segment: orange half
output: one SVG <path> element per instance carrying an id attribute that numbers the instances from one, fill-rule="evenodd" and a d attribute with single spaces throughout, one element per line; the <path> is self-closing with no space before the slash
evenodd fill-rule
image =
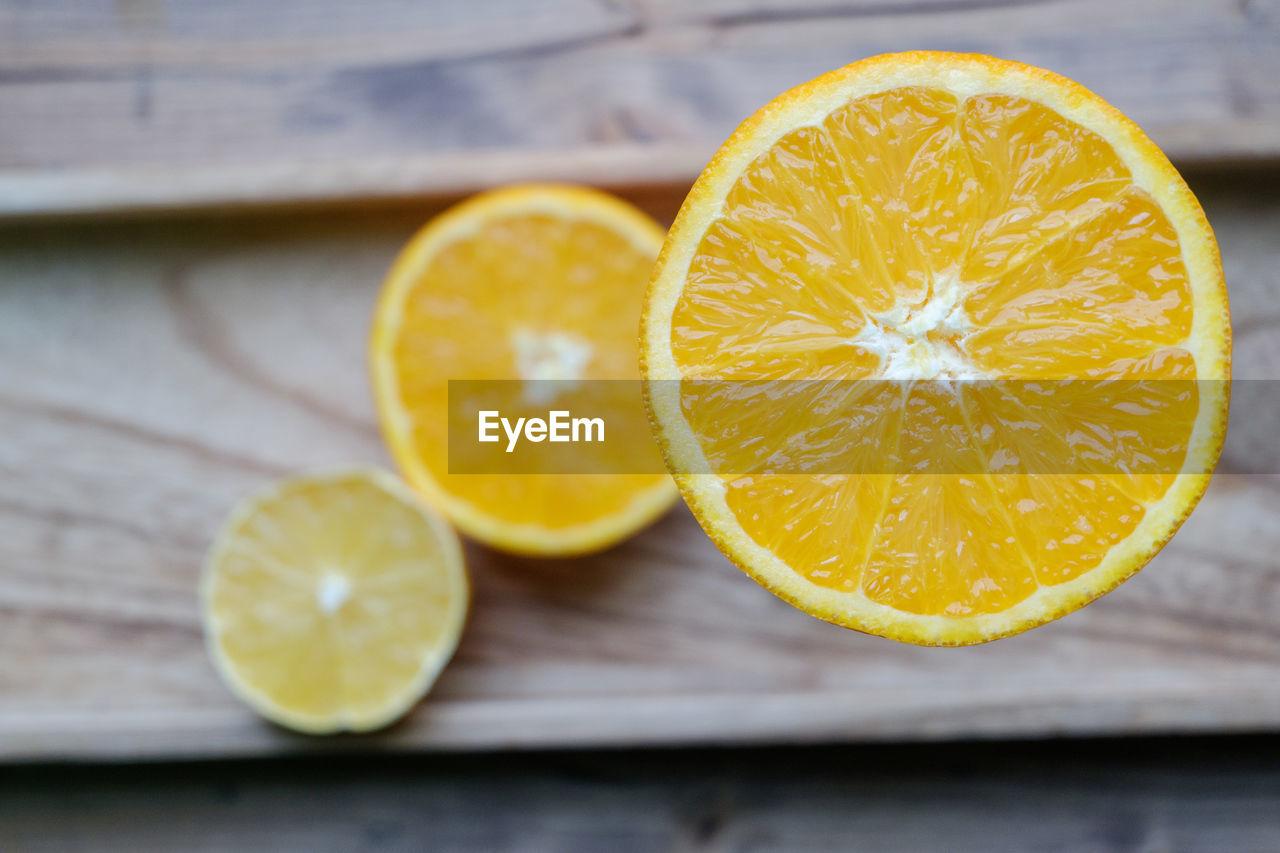
<path id="1" fill-rule="evenodd" d="M 919 447 L 959 440 L 987 455 L 983 469 L 954 474 L 910 473 L 808 475 L 703 473 L 710 449 L 724 455 L 724 440 L 698 419 L 680 382 L 652 382 L 647 400 L 660 444 L 686 500 L 709 535 L 730 559 L 769 590 L 815 616 L 859 630 L 914 643 L 955 645 L 988 641 L 1056 619 L 1112 589 L 1143 566 L 1169 540 L 1206 488 L 1224 437 L 1229 391 L 1231 333 L 1226 290 L 1214 236 L 1193 194 L 1157 147 L 1124 115 L 1084 88 L 1048 71 L 990 57 L 941 53 L 908 53 L 871 58 L 822 76 L 779 97 L 742 124 L 699 177 L 667 238 L 648 292 L 642 328 L 642 372 L 648 380 L 893 380 L 904 388 L 901 404 L 884 423 L 891 442 Z M 1193 388 L 1176 466 L 1145 472 L 1001 474 L 966 381 L 1184 379 Z M 779 447 L 796 438 L 791 420 L 780 417 L 760 425 Z M 1115 411 L 1084 412 L 1088 428 L 1116 436 Z M 924 385 L 957 390 L 929 400 Z"/>
<path id="2" fill-rule="evenodd" d="M 639 380 L 636 334 L 644 291 L 664 233 L 650 217 L 620 199 L 583 187 L 532 184 L 488 192 L 452 208 L 429 223 L 404 248 L 387 277 L 377 308 L 370 344 L 372 376 L 379 416 L 389 447 L 406 479 L 465 533 L 488 544 L 515 553 L 551 556 L 593 552 L 620 541 L 656 518 L 674 502 L 677 493 L 646 433 L 643 446 L 617 444 L 620 452 L 652 452 L 654 465 L 631 465 L 626 459 L 602 460 L 602 473 L 497 471 L 478 473 L 452 471 L 448 450 L 451 418 L 449 380 L 510 380 L 527 391 L 521 403 L 554 409 L 563 404 L 562 390 L 599 380 Z M 633 420 L 643 428 L 644 412 L 636 383 Z"/>

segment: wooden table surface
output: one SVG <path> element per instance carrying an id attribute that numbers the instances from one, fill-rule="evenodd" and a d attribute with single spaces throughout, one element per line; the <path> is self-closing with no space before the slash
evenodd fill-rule
<path id="1" fill-rule="evenodd" d="M 1280 9 L 1276 0 L 750 0 L 486 0 L 479 2 L 300 0 L 116 0 L 112 3 L 40 3 L 0 0 L 0 216 L 10 215 L 454 193 L 518 179 L 555 178 L 616 186 L 690 180 L 741 119 L 788 88 L 862 57 L 910 48 L 989 53 L 1046 66 L 1085 84 L 1132 116 L 1181 164 L 1275 161 L 1280 155 Z"/>
<path id="2" fill-rule="evenodd" d="M 721 560 L 682 510 L 626 546 L 590 561 L 523 562 L 470 548 L 478 595 L 466 639 L 435 694 L 405 724 L 374 738 L 310 742 L 269 728 L 229 699 L 203 658 L 193 590 L 200 557 L 224 511 L 250 488 L 303 467 L 387 461 L 375 434 L 360 360 L 373 291 L 395 248 L 446 198 L 517 179 L 564 179 L 620 188 L 660 217 L 669 217 L 687 183 L 736 123 L 780 91 L 864 55 L 915 48 L 988 52 L 1047 66 L 1083 82 L 1133 116 L 1190 174 L 1221 240 L 1235 319 L 1237 376 L 1274 379 L 1280 366 L 1280 4 L 1274 0 L 488 0 L 478 3 L 401 0 L 118 0 L 89 4 L 0 0 L 0 406 L 0 760 L 0 850 L 845 850 L 1272 851 L 1280 848 L 1280 745 L 1275 736 L 793 747 L 761 750 L 388 755 L 421 748 L 901 739 L 1280 729 L 1280 489 L 1275 478 L 1221 476 L 1183 532 L 1150 567 L 1114 595 L 1056 624 L 977 650 L 916 650 L 830 628 L 776 602 Z M 131 766 L 10 763 L 300 753 L 337 749 L 379 755 Z M 201 211 L 200 215 L 111 223 L 29 224 L 44 216 Z M 335 202 L 323 210 L 228 216 L 230 208 Z"/>
<path id="3" fill-rule="evenodd" d="M 717 852 L 1000 853 L 1274 853 L 1280 846 L 1280 739 L 1204 738 L 865 746 L 735 750 L 543 753 L 225 762 L 176 765 L 0 767 L 0 850 L 60 853 L 278 851 L 381 853 L 400 851 L 595 853 Z"/>

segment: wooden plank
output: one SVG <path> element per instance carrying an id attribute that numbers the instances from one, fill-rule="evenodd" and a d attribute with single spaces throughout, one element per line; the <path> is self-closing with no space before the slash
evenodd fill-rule
<path id="1" fill-rule="evenodd" d="M 322 202 L 403 200 L 424 196 L 439 198 L 529 180 L 583 183 L 619 189 L 678 182 L 698 173 L 709 158 L 704 146 L 684 144 L 658 145 L 623 144 L 576 149 L 532 150 L 522 152 L 490 151 L 362 160 L 337 164 L 281 163 L 227 166 L 208 171 L 110 170 L 81 171 L 72 176 L 50 171 L 0 176 L 0 218 L 45 218 L 91 214 L 128 214 L 167 213 L 205 208 L 231 209 L 248 206 L 294 206 Z"/>
<path id="2" fill-rule="evenodd" d="M 889 4 L 874 0 L 815 0 L 803 4 L 761 0 L 602 2 L 568 0 L 425 4 L 404 0 L 351 4 L 335 0 L 279 3 L 125 0 L 112 4 L 37 4 L 0 0 L 0 216 L 438 194 L 497 180 L 566 177 L 565 165 L 587 158 L 586 180 L 620 186 L 660 175 L 688 180 L 740 120 L 783 90 L 861 57 L 894 50 L 925 48 L 985 52 L 1044 65 L 1083 82 L 1129 113 L 1180 163 L 1275 160 L 1280 152 L 1280 22 L 1273 3 L 1232 0 L 928 0 Z"/>
<path id="3" fill-rule="evenodd" d="M 1139 577 L 1084 611 L 1025 635 L 970 649 L 921 649 L 856 634 L 816 621 L 773 598 L 721 559 L 683 508 L 608 554 L 577 560 L 524 560 L 469 548 L 476 600 L 460 650 L 433 694 L 401 726 L 369 738 L 304 739 L 264 725 L 225 692 L 204 656 L 194 594 L 202 553 L 227 510 L 250 489 L 297 470 L 387 460 L 375 427 L 364 367 L 365 333 L 379 281 L 396 250 L 432 209 L 418 207 L 153 223 L 13 227 L 0 233 L 0 755 L 9 759 L 197 757 L 344 749 L 480 749 L 605 744 L 813 741 L 1280 728 L 1280 524 L 1280 490 L 1275 477 L 1222 476 L 1171 545 Z M 1280 182 L 1250 174 L 1197 186 L 1220 236 L 1237 316 L 1236 376 L 1273 378 L 1280 370 L 1273 295 L 1280 289 Z M 683 187 L 632 196 L 661 218 L 673 215 Z M 1231 433 L 1264 438 L 1273 424 L 1244 424 Z M 1230 452 L 1225 467 L 1248 469 Z"/>
<path id="4" fill-rule="evenodd" d="M 7 850 L 186 851 L 267 850 L 350 851 L 620 851 L 918 851 L 944 849 L 952 853 L 996 853 L 1047 850 L 1095 853 L 1172 850 L 1188 853 L 1271 853 L 1280 847 L 1280 751 L 1274 738 L 1214 738 L 1119 742 L 916 745 L 846 748 L 553 754 L 237 763 L 127 767 L 32 767 L 0 772 L 0 847 Z"/>

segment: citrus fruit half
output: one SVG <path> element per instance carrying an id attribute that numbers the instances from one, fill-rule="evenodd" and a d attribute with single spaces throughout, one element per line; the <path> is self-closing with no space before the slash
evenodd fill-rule
<path id="1" fill-rule="evenodd" d="M 383 432 L 406 479 L 465 533 L 497 548 L 529 555 L 568 555 L 600 550 L 632 534 L 667 509 L 678 495 L 648 437 L 640 394 L 636 334 L 644 291 L 664 234 L 651 218 L 620 199 L 584 187 L 529 185 L 496 190 L 468 200 L 434 219 L 409 242 L 390 271 L 377 307 L 370 347 L 373 382 Z M 624 459 L 604 467 L 604 473 L 451 471 L 449 453 L 449 380 L 517 380 L 529 390 L 528 398 L 554 409 L 560 389 L 595 380 L 631 380 L 635 414 L 655 463 L 651 466 L 629 466 Z"/>
<path id="2" fill-rule="evenodd" d="M 353 471 L 288 479 L 247 500 L 233 511 L 207 557 L 201 593 L 206 638 L 215 667 L 234 693 L 262 715 L 279 724 L 310 733 L 371 730 L 396 720 L 424 695 L 456 648 L 468 607 L 468 581 L 459 544 L 453 531 L 396 478 L 381 471 Z"/>
<path id="3" fill-rule="evenodd" d="M 919 644 L 966 645 L 1013 634 L 1064 615 L 1120 584 L 1166 544 L 1204 491 L 1223 441 L 1229 393 L 1230 323 L 1217 243 L 1197 202 L 1175 169 L 1140 129 L 1095 94 L 1051 72 L 985 56 L 919 52 L 869 58 L 823 76 L 778 97 L 741 125 L 700 175 L 667 237 L 647 295 L 641 343 L 646 399 L 664 455 L 698 521 L 730 560 L 774 593 L 815 616 L 855 629 Z M 952 473 L 906 470 L 846 474 L 739 473 L 723 460 L 725 440 L 689 401 L 688 381 L 881 381 L 901 394 L 901 406 L 882 408 L 886 446 L 946 445 L 970 433 L 977 451 L 993 449 L 990 432 L 1026 427 L 1014 417 L 983 423 L 971 393 L 975 382 L 1181 380 L 1186 430 L 1174 438 L 1177 461 L 1155 468 L 1005 474 L 992 453 L 984 466 Z M 737 431 L 787 449 L 803 438 L 790 417 L 774 417 Z M 1115 437 L 1114 414 L 1075 407 L 1081 433 Z M 706 471 L 713 448 L 722 463 Z"/>

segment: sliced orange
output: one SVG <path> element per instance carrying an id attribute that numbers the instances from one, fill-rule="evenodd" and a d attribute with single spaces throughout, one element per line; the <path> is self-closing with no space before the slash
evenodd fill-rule
<path id="1" fill-rule="evenodd" d="M 233 512 L 209 553 L 202 584 L 202 609 L 207 642 L 216 668 L 234 693 L 262 715 L 279 724 L 310 733 L 369 730 L 386 725 L 402 715 L 427 692 L 456 648 L 468 606 L 468 582 L 459 543 L 453 531 L 396 478 L 381 471 L 354 471 L 294 478 L 246 500 Z"/>
<path id="2" fill-rule="evenodd" d="M 815 616 L 858 630 L 919 644 L 969 644 L 1010 635 L 1058 618 L 1117 586 L 1144 565 L 1171 537 L 1204 492 L 1223 440 L 1229 392 L 1230 328 L 1227 298 L 1216 242 L 1197 201 L 1167 159 L 1135 125 L 1090 91 L 1050 72 L 986 56 L 909 53 L 870 58 L 818 78 L 773 100 L 740 127 L 697 180 L 667 238 L 648 293 L 642 328 L 643 373 L 648 380 L 895 380 L 904 390 L 900 409 L 880 422 L 893 446 L 926 448 L 966 437 L 978 452 L 992 451 L 981 423 L 1009 426 L 1012 419 L 975 411 L 964 380 L 1188 379 L 1191 416 L 1174 455 L 1189 462 L 1163 470 L 1000 474 L 993 454 L 983 469 L 956 473 L 734 474 L 732 466 L 706 471 L 707 458 L 724 450 L 724 436 L 699 419 L 681 382 L 653 382 L 646 397 L 660 444 L 685 498 L 709 535 L 730 559 L 769 590 Z M 760 422 L 775 447 L 789 447 L 791 418 Z M 922 382 L 956 391 L 921 401 Z M 1108 413 L 1087 426 L 1116 433 Z"/>
<path id="3" fill-rule="evenodd" d="M 640 210 L 603 192 L 571 186 L 529 185 L 489 192 L 458 205 L 433 220 L 410 241 L 389 272 L 377 309 L 370 346 L 374 389 L 384 434 L 405 478 L 465 533 L 494 547 L 529 555 L 568 555 L 600 550 L 634 533 L 666 510 L 678 494 L 651 446 L 637 448 L 653 454 L 654 465 L 629 465 L 625 459 L 603 467 L 606 473 L 451 472 L 449 454 L 449 380 L 519 380 L 531 399 L 554 409 L 559 389 L 594 380 L 639 380 L 636 336 L 644 290 L 664 236 L 661 228 Z M 637 424 L 645 423 L 637 382 L 633 403 Z"/>

